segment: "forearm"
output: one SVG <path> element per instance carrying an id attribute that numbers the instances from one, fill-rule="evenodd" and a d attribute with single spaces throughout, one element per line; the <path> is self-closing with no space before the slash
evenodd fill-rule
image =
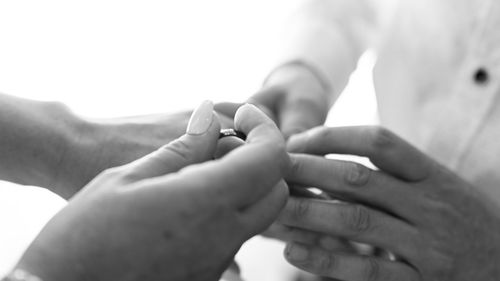
<path id="1" fill-rule="evenodd" d="M 58 176 L 58 169 L 64 162 L 71 147 L 79 141 L 79 137 L 84 129 L 84 122 L 74 115 L 62 105 L 58 103 L 33 101 L 6 95 L 0 94 L 0 178 L 6 180 L 26 185 L 33 185 L 45 187 L 51 187 Z"/>

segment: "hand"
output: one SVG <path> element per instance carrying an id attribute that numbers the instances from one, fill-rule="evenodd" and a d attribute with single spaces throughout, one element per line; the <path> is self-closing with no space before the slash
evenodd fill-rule
<path id="1" fill-rule="evenodd" d="M 457 176 L 387 130 L 373 127 L 347 127 L 343 128 L 317 128 L 290 139 L 288 147 L 290 151 L 307 154 L 296 154 L 291 157 L 293 166 L 289 181 L 306 186 L 314 186 L 351 203 L 339 203 L 317 200 L 290 198 L 278 221 L 289 227 L 310 230 L 308 234 L 298 235 L 287 245 L 286 258 L 297 267 L 316 274 L 349 281 L 402 280 L 450 281 L 487 280 L 500 280 L 500 212 L 498 206 L 478 190 Z M 349 249 L 345 249 L 338 239 L 366 243 L 389 251 L 396 255 L 396 260 L 370 256 L 362 256 Z M 320 156 L 331 153 L 367 156 L 380 171 L 375 171 L 355 163 L 327 159 Z M 328 241 L 327 236 L 331 237 L 328 248 L 317 241 Z"/>
<path id="2" fill-rule="evenodd" d="M 187 134 L 145 157 L 123 166 L 105 171 L 95 179 L 71 200 L 68 205 L 49 222 L 26 252 L 17 267 L 49 281 L 116 280 L 217 280 L 230 263 L 243 242 L 264 229 L 276 218 L 286 201 L 288 190 L 282 178 L 291 165 L 280 132 L 270 119 L 251 105 L 240 107 L 235 118 L 235 127 L 248 135 L 247 142 L 219 160 L 211 161 L 216 148 L 220 126 L 210 104 L 206 103 L 193 114 Z"/>
<path id="3" fill-rule="evenodd" d="M 117 118 L 106 120 L 82 120 L 78 136 L 73 136 L 70 143 L 65 149 L 64 157 L 59 160 L 59 164 L 56 169 L 57 173 L 52 176 L 53 180 L 49 187 L 54 192 L 67 199 L 71 197 L 97 175 L 106 169 L 122 165 L 142 157 L 184 134 L 190 116 L 192 111 L 186 111 L 170 114 L 161 114 L 144 116 Z M 233 119 L 219 113 L 219 118 L 224 128 L 233 126 Z M 236 111 L 237 107 L 233 103 L 224 105 Z"/>
<path id="4" fill-rule="evenodd" d="M 275 70 L 268 78 L 262 90 L 249 99 L 249 102 L 258 105 L 276 121 L 286 138 L 292 135 L 323 124 L 325 121 L 330 106 L 329 101 L 329 92 L 312 71 L 302 65 L 292 64 L 287 64 Z"/>

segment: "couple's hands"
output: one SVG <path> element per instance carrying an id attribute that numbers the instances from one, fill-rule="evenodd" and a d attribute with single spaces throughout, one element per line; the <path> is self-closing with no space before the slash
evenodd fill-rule
<path id="1" fill-rule="evenodd" d="M 400 280 L 433 280 L 438 281 L 499 280 L 500 270 L 497 265 L 500 258 L 500 213 L 497 206 L 476 189 L 402 140 L 386 130 L 373 127 L 346 127 L 342 128 L 318 128 L 291 138 L 288 144 L 289 151 L 300 153 L 291 155 L 293 167 L 288 180 L 296 184 L 317 187 L 328 193 L 352 203 L 343 203 L 297 198 L 290 198 L 278 221 L 289 230 L 282 236 L 290 241 L 286 250 L 286 258 L 297 267 L 316 274 L 349 281 Z M 360 255 L 346 245 L 345 240 L 365 243 L 390 251 L 398 257 L 394 262 L 385 258 Z M 366 156 L 381 170 L 376 171 L 355 163 L 327 159 L 322 156 L 330 153 Z"/>
<path id="2" fill-rule="evenodd" d="M 51 183 L 47 187 L 64 198 L 69 199 L 99 173 L 109 168 L 123 165 L 146 155 L 184 134 L 192 111 L 185 111 L 172 114 L 161 114 L 100 120 L 86 120 L 76 116 L 71 117 L 78 120 L 78 127 L 72 131 L 76 133 L 69 138 L 68 144 L 62 145 L 66 153 L 61 153 L 62 157 L 58 160 L 58 164 L 53 174 Z M 219 114 L 219 118 L 223 127 L 233 127 L 233 119 L 228 117 L 223 114 Z M 231 107 L 236 112 L 237 106 L 228 103 L 226 107 Z"/>
<path id="3" fill-rule="evenodd" d="M 235 115 L 235 127 L 248 135 L 246 144 L 237 148 L 219 160 L 210 161 L 216 151 L 220 126 L 210 104 L 206 103 L 193 114 L 187 134 L 145 157 L 124 166 L 107 170 L 95 179 L 70 201 L 68 205 L 49 222 L 23 256 L 17 267 L 39 276 L 44 280 L 58 281 L 85 280 L 217 280 L 230 263 L 243 242 L 264 229 L 274 220 L 284 205 L 288 196 L 287 186 L 282 179 L 290 167 L 290 160 L 284 148 L 284 140 L 273 122 L 251 105 L 242 106 Z"/>
<path id="4" fill-rule="evenodd" d="M 352 202 L 348 204 L 301 198 L 290 198 L 280 218 L 268 234 L 292 242 L 287 245 L 286 256 L 291 263 L 309 272 L 342 280 L 434 280 L 438 281 L 483 280 L 496 280 L 500 278 L 500 271 L 495 264 L 500 258 L 500 211 L 497 205 L 467 183 L 385 129 L 361 128 L 319 128 L 289 139 L 289 151 L 303 154 L 292 155 L 293 169 L 288 179 L 293 184 L 317 187 L 334 196 Z M 323 123 L 329 108 L 328 93 L 313 72 L 299 65 L 287 65 L 271 75 L 263 90 L 249 100 L 266 108 L 287 138 Z M 373 171 L 358 164 L 332 160 L 306 154 L 326 155 L 332 153 L 368 156 L 380 171 Z M 348 241 L 366 243 L 392 252 L 399 258 L 395 261 L 360 254 Z"/>

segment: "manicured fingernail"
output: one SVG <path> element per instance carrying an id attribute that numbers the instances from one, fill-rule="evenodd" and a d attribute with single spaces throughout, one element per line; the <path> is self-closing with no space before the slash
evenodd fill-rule
<path id="1" fill-rule="evenodd" d="M 203 101 L 198 107 L 191 116 L 187 129 L 186 133 L 190 135 L 201 135 L 207 132 L 213 120 L 213 110 L 214 106 L 211 101 Z"/>
<path id="2" fill-rule="evenodd" d="M 289 243 L 286 248 L 285 252 L 287 257 L 290 261 L 295 261 L 299 262 L 304 261 L 308 259 L 309 253 L 306 247 L 303 246 L 295 243 Z"/>

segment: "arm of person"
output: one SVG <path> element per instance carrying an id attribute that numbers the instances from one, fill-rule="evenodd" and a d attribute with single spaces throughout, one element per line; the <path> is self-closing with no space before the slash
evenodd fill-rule
<path id="1" fill-rule="evenodd" d="M 169 114 L 164 114 L 95 120 L 84 118 L 73 113 L 61 103 L 36 101 L 0 94 L 0 179 L 14 182 L 25 185 L 33 185 L 47 188 L 62 197 L 69 199 L 99 173 L 108 168 L 122 165 L 148 154 L 170 141 L 182 135 L 191 114 L 191 110 Z M 232 119 L 219 115 L 224 127 L 231 127 L 233 123 Z M 227 104 L 234 109 L 237 105 Z"/>
<path id="2" fill-rule="evenodd" d="M 168 280 L 217 281 L 231 262 L 244 241 L 264 230 L 278 216 L 288 197 L 288 188 L 283 179 L 291 167 L 283 137 L 274 123 L 253 105 L 242 106 L 235 115 L 234 127 L 247 135 L 246 142 L 218 160 L 212 160 L 219 143 L 219 134 L 221 126 L 210 102 L 204 102 L 193 114 L 185 134 L 152 153 L 131 163 L 107 170 L 96 178 L 69 201 L 68 205 L 51 219 L 25 253 L 6 281 L 33 280 L 57 281 L 110 280 Z"/>
<path id="3" fill-rule="evenodd" d="M 370 45 L 376 36 L 379 23 L 378 8 L 368 0 L 338 0 L 334 1 L 324 0 L 309 0 L 304 2 L 286 24 L 286 28 L 281 37 L 276 52 L 276 60 L 275 67 L 265 80 L 263 89 L 250 99 L 250 101 L 270 108 L 286 137 L 323 123 L 330 107 L 345 87 L 351 74 L 354 70 L 360 56 Z"/>
<path id="4" fill-rule="evenodd" d="M 498 203 L 478 188 L 463 179 L 387 129 L 361 126 L 357 127 L 316 128 L 291 138 L 287 148 L 296 154 L 290 154 L 293 168 L 287 181 L 304 186 L 314 186 L 343 201 L 313 200 L 305 198 L 290 198 L 278 221 L 289 228 L 288 236 L 283 238 L 290 242 L 285 253 L 289 262 L 302 269 L 315 274 L 341 280 L 434 280 L 451 281 L 480 280 L 498 280 L 500 276 L 498 264 L 500 260 L 500 210 Z M 371 245 L 387 251 L 390 255 L 368 255 L 346 247 L 345 240 Z M 333 153 L 368 157 L 377 169 L 371 169 L 358 163 L 325 158 L 324 156 Z"/>
<path id="5" fill-rule="evenodd" d="M 3 94 L 0 95 L 0 178 L 6 180 L 26 185 L 35 185 L 45 187 L 53 186 L 53 179 L 57 177 L 58 167 L 72 147 L 88 145 L 80 136 L 91 126 L 73 114 L 64 105 L 54 102 L 45 102 L 29 100 Z"/>

